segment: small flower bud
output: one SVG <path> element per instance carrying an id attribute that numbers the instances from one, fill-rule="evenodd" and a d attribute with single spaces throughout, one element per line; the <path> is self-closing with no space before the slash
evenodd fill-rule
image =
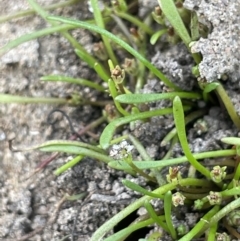
<path id="1" fill-rule="evenodd" d="M 125 73 L 124 69 L 121 69 L 120 66 L 117 65 L 114 69 L 111 70 L 111 77 L 116 84 L 121 84 L 123 81 L 125 77 Z"/>
<path id="2" fill-rule="evenodd" d="M 217 205 L 221 204 L 222 200 L 222 196 L 221 193 L 217 192 L 214 192 L 210 191 L 209 196 L 208 194 L 207 198 L 209 201 L 210 205 Z"/>
<path id="3" fill-rule="evenodd" d="M 104 109 L 103 111 L 103 115 L 106 116 L 109 123 L 115 119 L 119 117 L 119 114 L 115 106 L 111 104 L 107 104 Z"/>
<path id="4" fill-rule="evenodd" d="M 108 55 L 104 45 L 103 42 L 98 42 L 100 43 L 94 43 L 92 50 L 94 55 L 99 59 L 103 61 L 107 60 L 108 59 Z"/>
<path id="5" fill-rule="evenodd" d="M 177 228 L 177 232 L 179 236 L 182 236 L 186 234 L 189 230 L 189 229 L 188 225 L 184 224 L 180 224 Z"/>
<path id="6" fill-rule="evenodd" d="M 235 210 L 231 212 L 230 212 L 227 217 L 227 221 L 230 226 L 238 227 L 240 224 L 240 210 Z"/>
<path id="7" fill-rule="evenodd" d="M 216 182 L 214 183 L 219 183 L 223 181 L 226 176 L 226 172 L 225 171 L 227 167 L 226 166 L 222 167 L 218 166 L 214 166 L 216 167 L 213 167 L 213 169 L 210 173 L 210 174 L 212 181 Z"/>
<path id="8" fill-rule="evenodd" d="M 131 75 L 136 76 L 138 72 L 137 64 L 136 63 L 135 59 L 131 59 L 125 58 L 124 60 L 124 64 L 122 66 L 126 72 L 130 74 Z"/>
<path id="9" fill-rule="evenodd" d="M 182 19 L 185 24 L 188 24 L 190 21 L 191 14 L 190 11 L 183 7 L 183 1 L 181 0 L 179 0 L 175 2 L 175 5 Z"/>
<path id="10" fill-rule="evenodd" d="M 182 196 L 184 195 L 179 192 L 177 192 L 173 194 L 172 197 L 172 202 L 175 207 L 179 206 L 180 205 L 184 205 L 184 200 L 186 199 L 185 196 Z"/>
<path id="11" fill-rule="evenodd" d="M 180 40 L 180 38 L 176 33 L 173 27 L 169 27 L 168 30 L 167 34 L 168 32 L 167 38 L 170 43 L 175 44 L 179 42 Z"/>
<path id="12" fill-rule="evenodd" d="M 141 45 L 144 39 L 144 38 L 141 32 L 135 28 L 130 28 L 130 32 L 133 38 L 133 39 L 138 46 Z"/>
<path id="13" fill-rule="evenodd" d="M 195 210 L 199 210 L 202 209 L 204 202 L 200 199 L 198 199 L 194 201 L 194 208 Z"/>
<path id="14" fill-rule="evenodd" d="M 219 241 L 230 241 L 231 240 L 229 235 L 224 232 L 225 233 L 216 233 L 216 239 L 214 240 Z"/>
<path id="15" fill-rule="evenodd" d="M 165 22 L 163 13 L 160 7 L 158 5 L 156 8 L 155 6 L 155 10 L 152 12 L 152 16 L 154 20 L 158 23 L 162 25 L 165 25 Z"/>
<path id="16" fill-rule="evenodd" d="M 115 11 L 121 11 L 126 12 L 128 8 L 127 4 L 126 4 L 125 0 L 112 0 L 111 2 L 112 6 Z"/>
<path id="17" fill-rule="evenodd" d="M 178 166 L 176 167 L 170 167 L 169 169 L 169 173 L 170 174 L 166 175 L 168 183 L 169 182 L 170 183 L 181 179 L 182 178 L 181 176 L 180 167 Z"/>

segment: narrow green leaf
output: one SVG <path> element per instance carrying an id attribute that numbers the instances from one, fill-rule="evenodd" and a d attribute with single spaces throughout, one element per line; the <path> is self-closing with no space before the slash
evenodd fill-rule
<path id="1" fill-rule="evenodd" d="M 40 80 L 47 81 L 58 82 L 56 81 L 71 83 L 79 85 L 85 86 L 96 89 L 96 90 L 104 92 L 106 90 L 102 86 L 89 80 L 84 79 L 80 78 L 73 78 L 65 76 L 57 75 L 47 75 L 49 76 L 44 76 L 40 78 Z"/>
<path id="2" fill-rule="evenodd" d="M 191 39 L 192 41 L 196 41 L 198 40 L 200 36 L 199 31 L 199 27 L 198 18 L 196 12 L 191 12 L 191 22 L 190 26 L 191 32 Z"/>
<path id="3" fill-rule="evenodd" d="M 125 237 L 129 235 L 135 231 L 142 228 L 147 227 L 149 225 L 153 224 L 155 221 L 152 219 L 149 219 L 133 224 L 128 227 L 121 230 L 116 233 L 105 239 L 102 240 L 105 241 L 112 241 L 123 240 L 123 237 L 125 240 Z M 92 241 L 96 239 L 91 239 Z"/>
<path id="4" fill-rule="evenodd" d="M 132 203 L 118 213 L 113 217 L 103 224 L 92 236 L 90 241 L 101 241 L 99 240 L 107 241 L 114 241 L 118 240 L 118 239 L 112 236 L 109 237 L 109 239 L 105 239 L 103 240 L 103 236 L 113 229 L 113 227 L 117 225 L 118 223 L 140 207 L 147 201 L 151 200 L 152 198 L 148 196 L 145 196 L 141 198 Z M 160 187 L 152 192 L 155 192 L 153 193 L 163 194 L 170 190 L 172 190 L 177 187 L 176 186 L 176 185 L 187 186 L 192 185 L 196 186 L 200 184 L 201 185 L 207 181 L 193 178 L 187 178 L 185 179 L 179 180 L 179 183 L 177 184 L 170 183 Z"/>
<path id="5" fill-rule="evenodd" d="M 178 96 L 182 98 L 191 99 L 199 99 L 202 97 L 201 94 L 194 92 L 172 92 L 168 93 L 163 93 L 155 94 L 157 93 L 145 94 L 125 94 L 119 95 L 114 99 L 117 101 L 121 103 L 132 104 L 146 103 L 154 101 L 157 101 L 165 99 L 170 99 L 170 100 Z"/>
<path id="6" fill-rule="evenodd" d="M 165 223 L 163 222 L 167 219 L 163 216 L 160 216 L 160 217 L 157 215 L 150 202 L 148 201 L 147 200 L 144 204 L 144 206 L 148 212 L 149 216 L 155 221 L 158 226 L 162 228 L 168 233 L 169 233 L 169 229 Z"/>
<path id="7" fill-rule="evenodd" d="M 173 0 L 158 0 L 160 7 L 166 17 L 177 33 L 183 41 L 188 48 L 191 41 L 191 39 L 187 30 L 181 18 Z"/>
<path id="8" fill-rule="evenodd" d="M 98 0 L 90 0 L 93 11 L 95 22 L 97 26 L 103 29 L 105 29 L 105 25 L 103 20 L 101 10 L 100 11 Z M 104 44 L 109 57 L 113 62 L 115 66 L 116 64 L 117 66 L 118 62 L 111 46 L 109 40 L 105 35 L 100 33 Z"/>
<path id="9" fill-rule="evenodd" d="M 38 31 L 33 32 L 29 34 L 26 34 L 16 39 L 11 41 L 1 48 L 0 49 L 0 56 L 6 53 L 12 49 L 22 44 L 31 40 L 37 39 L 37 38 L 52 34 L 56 32 L 63 31 L 64 31 L 77 28 L 77 27 L 72 25 L 68 25 L 64 24 L 65 25 L 60 25 L 46 28 Z"/>
<path id="10" fill-rule="evenodd" d="M 181 238 L 177 240 L 180 241 L 192 241 L 195 237 L 199 235 L 199 233 L 206 230 L 210 225 L 209 226 L 209 221 L 213 219 L 211 218 L 214 216 L 216 216 L 216 214 L 219 210 L 219 206 L 217 205 L 215 205 L 212 209 L 205 214 L 198 222 L 199 223 L 195 224 L 193 228 L 185 235 Z M 217 222 L 216 220 L 215 224 Z"/>
<path id="11" fill-rule="evenodd" d="M 193 167 L 208 178 L 210 178 L 210 174 L 209 170 L 202 165 L 196 160 L 192 154 L 192 153 L 188 144 L 185 127 L 184 113 L 181 100 L 177 95 L 174 99 L 173 104 L 173 108 L 174 120 L 176 127 L 180 143 L 182 147 L 184 153 Z"/>
<path id="12" fill-rule="evenodd" d="M 95 159 L 100 160 L 106 163 L 107 163 L 113 160 L 113 159 L 108 156 L 109 155 L 102 154 L 98 152 L 81 147 L 75 146 L 69 146 L 53 145 L 55 146 L 51 146 L 39 147 L 38 149 L 45 152 L 58 152 L 74 154 L 79 155 L 87 156 Z"/>
<path id="13" fill-rule="evenodd" d="M 27 104 L 70 104 L 72 103 L 68 100 L 64 98 L 58 98 L 40 97 L 27 97 L 14 95 L 6 94 L 0 94 L 0 103 L 10 103 Z"/>
<path id="14" fill-rule="evenodd" d="M 59 175 L 61 174 L 70 168 L 71 168 L 77 164 L 82 160 L 84 156 L 80 155 L 77 156 L 65 164 L 58 168 L 56 168 L 58 169 L 54 171 L 54 175 L 58 176 Z"/>
<path id="15" fill-rule="evenodd" d="M 102 133 L 100 137 L 100 144 L 103 149 L 107 149 L 109 146 L 112 138 L 117 127 L 129 123 L 133 121 L 144 119 L 159 115 L 163 115 L 172 113 L 172 109 L 170 108 L 166 108 L 166 109 L 150 111 L 144 112 L 137 114 L 132 115 L 119 118 L 114 120 L 106 126 Z"/>
<path id="16" fill-rule="evenodd" d="M 188 49 L 189 49 L 189 45 L 192 40 L 187 30 L 177 9 L 173 0 L 158 0 L 161 9 L 168 20 L 173 27 L 176 32 L 180 37 Z M 200 55 L 198 54 L 192 54 L 192 55 L 194 59 L 197 64 L 200 63 L 201 59 Z"/>
<path id="17" fill-rule="evenodd" d="M 28 10 L 19 11 L 12 13 L 9 14 L 5 16 L 0 16 L 0 23 L 1 23 L 13 20 L 14 19 L 23 17 L 35 14 L 35 11 L 32 9 L 26 9 Z M 67 6 L 71 6 L 71 5 L 79 3 L 79 1 L 84 1 L 82 0 L 68 0 L 70 1 L 61 2 L 49 5 L 44 7 L 45 10 L 54 10 L 58 8 L 61 8 Z"/>
<path id="18" fill-rule="evenodd" d="M 236 137 L 226 137 L 221 139 L 222 142 L 227 144 L 232 145 L 240 146 L 240 138 Z"/>
<path id="19" fill-rule="evenodd" d="M 153 65 L 146 59 L 140 54 L 125 42 L 113 34 L 104 29 L 98 27 L 94 25 L 84 22 L 61 17 L 52 16 L 47 19 L 52 20 L 58 21 L 76 26 L 93 31 L 105 36 L 121 46 L 147 67 L 154 74 L 160 79 L 169 87 L 177 90 L 181 90 L 176 86 L 161 72 Z"/>
<path id="20" fill-rule="evenodd" d="M 188 158 L 185 156 L 181 157 L 171 159 L 161 160 L 151 161 L 147 160 L 141 161 L 133 161 L 134 165 L 135 165 L 140 169 L 152 169 L 159 168 L 176 165 L 183 163 L 188 161 Z M 223 150 L 215 151 L 200 153 L 193 154 L 194 158 L 198 160 L 201 159 L 208 158 L 212 158 L 223 157 L 232 156 L 236 155 L 236 150 L 232 149 L 228 149 L 230 150 Z M 122 170 L 127 170 L 129 169 L 129 165 L 128 165 L 123 161 L 113 161 L 108 163 L 109 166 L 115 169 Z"/>
<path id="21" fill-rule="evenodd" d="M 217 82 L 213 82 L 208 84 L 204 87 L 203 93 L 203 97 L 205 101 L 208 99 L 208 93 L 209 93 L 214 90 L 219 86 L 219 83 Z"/>
<path id="22" fill-rule="evenodd" d="M 167 32 L 167 29 L 162 29 L 158 31 L 152 35 L 150 39 L 150 43 L 153 45 L 155 45 L 158 39 Z"/>

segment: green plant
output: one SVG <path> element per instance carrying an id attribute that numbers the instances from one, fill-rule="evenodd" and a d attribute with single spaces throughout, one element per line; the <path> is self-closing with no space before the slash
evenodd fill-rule
<path id="1" fill-rule="evenodd" d="M 97 0 L 91 1 L 94 12 L 94 20 L 86 21 L 80 21 L 51 15 L 42 8 L 33 0 L 27 0 L 34 11 L 40 15 L 53 26 L 21 37 L 9 43 L 0 50 L 0 55 L 24 42 L 42 36 L 57 32 L 63 35 L 72 45 L 77 55 L 96 71 L 103 84 L 107 84 L 107 88 L 90 80 L 78 79 L 62 76 L 44 76 L 40 80 L 68 82 L 87 86 L 101 92 L 109 91 L 113 101 L 108 102 L 116 107 L 116 115 L 110 117 L 107 112 L 98 124 L 111 119 L 110 123 L 103 130 L 97 145 L 75 141 L 50 141 L 26 150 L 33 150 L 38 149 L 45 152 L 62 152 L 76 155 L 70 162 L 56 170 L 54 174 L 59 175 L 64 171 L 80 162 L 84 157 L 90 157 L 98 160 L 117 170 L 122 170 L 133 175 L 139 175 L 145 178 L 155 190 L 150 191 L 127 180 L 123 180 L 123 185 L 144 195 L 144 196 L 128 206 L 100 227 L 93 235 L 91 241 L 110 241 L 123 240 L 134 231 L 152 224 L 160 226 L 166 234 L 171 236 L 173 240 L 187 241 L 200 237 L 205 234 L 206 240 L 212 240 L 216 237 L 222 218 L 228 217 L 229 225 L 236 225 L 235 216 L 240 204 L 239 197 L 239 188 L 240 166 L 234 162 L 233 157 L 239 158 L 240 142 L 238 138 L 226 138 L 221 141 L 236 147 L 236 149 L 215 150 L 210 152 L 192 153 L 188 143 L 186 125 L 190 122 L 204 115 L 208 111 L 204 109 L 196 109 L 195 100 L 201 100 L 210 105 L 212 100 L 211 92 L 215 91 L 226 108 L 230 117 L 237 128 L 240 129 L 240 120 L 222 85 L 217 81 L 211 84 L 199 83 L 199 89 L 193 92 L 181 90 L 177 85 L 173 83 L 144 56 L 146 49 L 146 35 L 151 36 L 151 43 L 155 44 L 158 38 L 167 33 L 167 20 L 179 38 L 189 49 L 189 45 L 195 38 L 197 30 L 195 14 L 187 21 L 181 14 L 183 9 L 178 8 L 180 0 L 158 0 L 162 13 L 154 13 L 154 19 L 164 27 L 155 34 L 149 25 L 127 12 L 128 6 L 124 1 L 119 2 L 118 8 L 112 7 L 107 7 L 104 12 L 99 11 Z M 141 142 L 130 134 L 122 135 L 114 140 L 114 133 L 121 127 L 128 124 L 132 125 L 137 121 L 146 121 L 150 118 L 173 114 L 175 126 L 163 140 L 161 146 L 171 143 L 169 151 L 162 160 L 151 160 Z M 98 60 L 89 54 L 72 36 L 67 30 L 83 28 L 100 35 L 107 55 L 110 60 L 109 62 Z M 0 103 L 39 103 L 81 105 L 87 104 L 104 106 L 105 102 L 100 104 L 81 99 L 81 95 L 74 99 L 74 95 L 70 100 L 57 98 L 31 98 L 0 94 Z M 172 199 L 175 206 L 184 204 L 190 211 L 194 205 L 194 211 L 204 214 L 189 232 L 177 232 L 178 228 L 173 222 L 172 218 L 181 207 L 173 208 Z M 144 33 L 135 33 L 127 43 L 104 28 L 109 18 L 121 20 L 122 28 L 126 28 L 122 20 L 124 19 L 143 29 Z M 135 86 L 128 86 L 124 80 L 125 71 L 118 66 L 119 61 L 113 50 L 115 44 L 119 45 L 122 50 L 129 53 L 140 68 L 136 75 L 134 70 L 131 77 L 135 80 Z M 103 238 L 117 223 L 142 206 L 146 208 L 148 215 L 142 220 L 104 239 Z M 147 69 L 165 85 L 169 92 L 155 94 L 144 94 L 138 93 L 145 83 Z M 154 110 L 142 111 L 140 104 L 168 99 L 172 103 L 172 107 Z M 171 159 L 171 152 L 178 139 L 185 156 Z M 158 214 L 150 202 L 154 197 L 163 200 L 164 204 L 161 209 L 164 215 Z M 206 164 L 201 160 L 218 157 L 227 157 L 226 161 L 214 166 Z M 144 161 L 135 161 L 128 144 L 125 140 L 130 140 Z M 188 163 L 189 170 L 187 176 L 183 176 L 178 165 L 183 163 Z M 117 155 L 120 160 L 116 161 L 108 152 L 108 148 L 112 148 L 117 145 Z M 191 54 L 197 66 L 201 60 L 200 54 Z M 168 167 L 170 173 L 166 176 L 162 173 L 162 169 Z M 230 170 L 233 165 L 235 170 Z M 233 236 L 237 235 L 230 231 Z"/>

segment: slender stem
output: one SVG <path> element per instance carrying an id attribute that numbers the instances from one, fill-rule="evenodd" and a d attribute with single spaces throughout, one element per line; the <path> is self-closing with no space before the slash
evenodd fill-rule
<path id="1" fill-rule="evenodd" d="M 0 94 L 0 103 L 13 103 L 30 104 L 75 104 L 70 101 L 64 98 L 56 98 L 38 97 L 30 97 L 18 96 L 6 94 Z"/>
<path id="2" fill-rule="evenodd" d="M 74 166 L 78 163 L 83 159 L 83 156 L 81 155 L 79 155 L 77 156 L 68 162 L 64 165 L 61 166 L 61 167 L 54 171 L 54 175 L 58 176 L 59 175 L 61 174 L 70 168 Z"/>
<path id="3" fill-rule="evenodd" d="M 11 41 L 1 48 L 0 49 L 0 55 L 2 55 L 6 53 L 12 49 L 20 45 L 21 44 L 31 40 L 51 34 L 55 33 L 56 32 L 67 31 L 65 30 L 75 29 L 76 27 L 72 25 L 68 25 L 64 24 L 63 25 L 59 25 L 51 27 L 46 28 L 29 34 L 26 34 L 20 37 L 15 39 L 16 40 Z"/>
<path id="4" fill-rule="evenodd" d="M 54 17 L 52 16 L 47 18 L 50 20 L 53 20 L 62 22 L 75 25 L 76 26 L 90 30 L 101 34 L 104 35 L 110 39 L 111 39 L 125 49 L 130 53 L 137 59 L 140 61 L 154 74 L 168 86 L 176 90 L 180 90 L 180 88 L 176 86 L 161 72 L 153 65 L 146 59 L 140 54 L 125 42 L 120 39 L 116 36 L 106 30 L 85 22 L 73 20 L 61 17 Z"/>
<path id="5" fill-rule="evenodd" d="M 189 49 L 189 43 L 192 41 L 189 35 L 188 31 L 185 26 L 175 5 L 175 1 L 171 0 L 158 0 L 160 7 L 166 17 L 175 30 L 182 40 L 188 49 Z M 194 59 L 197 64 L 200 63 L 201 59 L 200 55 L 198 54 L 192 54 L 192 55 Z"/>
<path id="6" fill-rule="evenodd" d="M 223 190 L 225 191 L 220 192 L 223 197 L 230 196 L 239 195 L 240 193 L 240 187 L 235 187 L 229 190 L 230 189 Z"/>
<path id="7" fill-rule="evenodd" d="M 125 180 L 122 181 L 123 185 L 134 191 L 141 193 L 141 194 L 155 198 L 162 199 L 163 201 L 163 195 L 160 195 L 149 191 L 143 188 L 135 183 L 125 179 Z"/>
<path id="8" fill-rule="evenodd" d="M 142 221 L 138 223 L 131 225 L 128 227 L 124 229 L 103 240 L 104 241 L 122 240 L 123 240 L 123 237 L 125 240 L 125 237 L 137 230 L 141 228 L 143 228 L 154 223 L 155 221 L 152 219 L 149 219 Z M 98 241 L 101 240 L 100 238 Z"/>
<path id="9" fill-rule="evenodd" d="M 152 35 L 154 32 L 148 25 L 141 21 L 137 18 L 125 12 L 118 12 L 118 11 L 113 14 L 115 14 L 119 17 L 129 21 L 130 22 L 137 26 L 142 30 L 146 32 L 147 34 Z"/>
<path id="10" fill-rule="evenodd" d="M 151 158 L 150 157 L 141 143 L 137 138 L 131 135 L 129 135 L 129 138 L 135 147 L 136 148 L 143 159 L 144 160 L 151 160 Z M 166 182 L 162 175 L 157 169 L 153 169 L 152 172 L 152 173 L 157 180 L 159 185 L 160 186 L 165 184 Z"/>
<path id="11" fill-rule="evenodd" d="M 216 90 L 221 99 L 221 100 L 224 104 L 227 110 L 229 115 L 233 122 L 239 130 L 240 128 L 240 119 L 237 113 L 236 112 L 231 100 L 225 90 L 221 84 L 217 86 Z"/>
<path id="12" fill-rule="evenodd" d="M 154 161 L 150 161 L 146 160 L 142 162 L 136 161 L 134 161 L 134 163 L 138 168 L 145 169 L 151 169 L 160 168 L 168 166 L 177 165 L 188 161 L 188 158 L 185 156 L 181 157 L 169 159 L 159 160 Z M 193 154 L 194 158 L 198 160 L 198 159 L 213 158 L 236 155 L 236 150 L 232 149 L 228 150 L 223 150 L 215 151 L 200 153 Z M 110 166 L 119 170 L 123 170 L 128 169 L 128 166 L 126 166 L 124 161 L 118 161 L 118 163 L 114 162 L 110 164 Z"/>
<path id="13" fill-rule="evenodd" d="M 193 120 L 202 116 L 207 112 L 207 109 L 202 109 L 195 111 L 190 113 L 190 114 L 185 117 L 185 125 L 186 125 L 193 121 Z M 164 138 L 161 143 L 161 146 L 166 146 L 170 141 L 177 133 L 177 131 L 176 127 L 172 129 Z"/>
<path id="14" fill-rule="evenodd" d="M 60 31 L 60 32 L 70 43 L 73 47 L 75 49 L 77 49 L 82 52 L 85 56 L 87 56 L 90 61 L 91 59 L 91 62 L 95 63 L 98 61 L 84 49 L 75 38 L 74 38 L 66 31 Z M 49 20 L 49 16 L 48 12 L 47 12 L 34 0 L 28 0 L 28 1 L 31 6 L 42 18 L 51 23 L 52 26 L 57 26 L 60 24 L 53 21 Z M 102 67 L 101 65 L 102 69 L 104 69 L 103 65 Z"/>
<path id="15" fill-rule="evenodd" d="M 111 16 L 113 20 L 114 20 L 125 36 L 130 43 L 132 47 L 136 50 L 137 50 L 137 47 L 130 33 L 130 32 L 123 21 L 122 20 L 122 19 L 117 16 L 113 14 L 109 15 Z"/>
<path id="16" fill-rule="evenodd" d="M 185 236 L 178 240 L 179 241 L 189 241 L 193 240 L 194 237 L 199 234 L 200 231 L 205 230 L 207 226 L 209 221 L 214 214 L 218 212 L 219 208 L 220 207 L 216 205 L 206 214 L 202 217 L 200 221 L 196 224 L 192 230 L 188 232 Z"/>
<path id="17" fill-rule="evenodd" d="M 221 210 L 212 217 L 208 225 L 208 227 L 209 227 L 220 220 L 221 219 L 229 213 L 234 210 L 240 207 L 240 198 L 238 198 L 222 208 Z"/>
<path id="18" fill-rule="evenodd" d="M 130 114 L 124 109 L 123 108 L 117 100 L 115 100 L 115 96 L 116 98 L 118 94 L 116 88 L 114 81 L 111 79 L 108 80 L 109 91 L 113 99 L 115 105 L 119 113 L 120 113 L 124 116 L 129 116 Z"/>
<path id="19" fill-rule="evenodd" d="M 91 0 L 91 5 L 93 9 L 94 16 L 95 22 L 97 26 L 103 29 L 105 29 L 105 25 L 102 16 L 101 11 L 99 7 L 98 0 Z M 101 35 L 103 41 L 107 52 L 109 57 L 116 66 L 118 63 L 118 62 L 110 44 L 109 40 L 105 35 Z"/>
<path id="20" fill-rule="evenodd" d="M 44 76 L 40 78 L 40 80 L 47 81 L 51 81 L 55 82 L 59 81 L 62 82 L 71 83 L 84 86 L 89 86 L 87 87 L 93 88 L 99 91 L 104 92 L 105 92 L 106 89 L 103 86 L 96 83 L 92 81 L 80 78 L 74 78 L 65 76 L 55 75 L 50 75 L 48 76 Z"/>
<path id="21" fill-rule="evenodd" d="M 141 176 L 145 178 L 149 181 L 156 182 L 156 179 L 155 178 L 150 176 L 147 174 L 142 170 L 135 166 L 132 161 L 132 156 L 129 156 L 123 160 L 131 167 L 133 171 L 141 175 Z"/>
<path id="22" fill-rule="evenodd" d="M 173 239 L 176 240 L 177 238 L 177 234 L 172 222 L 172 217 L 171 213 L 172 207 L 172 193 L 173 192 L 169 191 L 165 193 L 164 198 L 164 207 L 165 219 L 170 233 Z"/>
<path id="23" fill-rule="evenodd" d="M 98 241 L 102 239 L 104 235 L 108 232 L 116 225 L 122 220 L 137 209 L 144 205 L 145 201 L 148 201 L 152 199 L 151 197 L 145 196 L 141 198 L 132 203 L 109 220 L 102 225 L 92 236 L 90 241 Z M 187 186 L 191 185 L 195 186 L 195 185 L 199 186 L 206 184 L 206 180 L 195 179 L 191 178 L 186 178 L 188 179 L 183 179 L 178 181 L 178 183 L 170 183 L 158 188 L 158 189 L 154 190 L 153 193 L 156 193 L 161 195 L 165 193 L 170 190 L 173 190 L 176 186 L 177 185 Z"/>
<path id="24" fill-rule="evenodd" d="M 144 204 L 144 206 L 148 212 L 148 213 L 153 220 L 159 225 L 159 227 L 163 228 L 167 233 L 169 233 L 169 229 L 165 223 L 164 224 L 164 220 L 166 220 L 166 217 L 165 216 L 161 216 L 161 218 L 157 215 L 150 202 L 148 201 L 147 200 Z"/>

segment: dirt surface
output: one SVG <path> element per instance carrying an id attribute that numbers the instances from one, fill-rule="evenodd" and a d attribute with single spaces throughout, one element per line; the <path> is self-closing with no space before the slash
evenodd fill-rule
<path id="1" fill-rule="evenodd" d="M 48 113 L 57 107 L 48 105 L 26 105 L 10 104 L 6 105 L 0 104 L 0 111 L 0 168 L 0 240 L 60 240 L 67 236 L 66 240 L 88 240 L 92 233 L 106 220 L 123 208 L 132 198 L 129 194 L 124 193 L 124 188 L 119 186 L 119 180 L 121 173 L 117 175 L 114 171 L 108 169 L 94 160 L 86 159 L 77 167 L 56 178 L 51 172 L 72 157 L 66 156 L 58 157 L 43 171 L 32 176 L 31 175 L 40 162 L 49 157 L 49 155 L 37 152 L 13 152 L 9 150 L 7 139 L 15 136 L 13 145 L 18 148 L 31 146 L 42 143 L 47 140 L 58 139 L 67 139 L 72 135 L 66 120 L 58 112 L 51 117 L 58 121 L 53 127 L 47 123 Z M 0 92 L 24 96 L 30 96 L 65 97 L 74 92 L 80 92 L 83 97 L 95 100 L 99 94 L 88 89 L 75 85 L 59 83 L 45 83 L 39 80 L 41 76 L 51 74 L 60 74 L 73 77 L 81 77 L 87 79 L 98 79 L 88 68 L 86 64 L 79 60 L 66 40 L 57 34 L 46 37 L 28 42 L 18 47 L 2 57 L 0 61 Z M 0 45 L 2 46 L 9 41 L 24 34 L 46 27 L 46 23 L 38 16 L 30 16 L 10 21 L 0 25 Z M 101 116 L 101 109 L 88 106 L 75 108 L 63 106 L 57 106 L 66 112 L 70 117 L 77 131 Z M 86 2 L 74 6 L 56 10 L 55 13 L 80 19 L 91 18 Z M 1 1 L 0 15 L 27 9 L 28 5 L 26 1 Z M 90 51 L 93 41 L 93 36 L 82 30 L 76 30 L 73 35 Z M 85 199 L 77 201 L 66 201 L 65 194 L 71 194 L 85 193 Z M 37 1 L 44 6 L 58 1 L 48 1 Z M 99 130 L 92 130 L 96 136 L 100 134 Z M 91 141 L 90 136 L 84 135 L 85 140 Z M 95 197 L 91 198 L 90 194 L 94 193 Z"/>
<path id="2" fill-rule="evenodd" d="M 87 158 L 74 168 L 57 177 L 52 174 L 54 170 L 71 158 L 67 155 L 61 155 L 49 164 L 47 168 L 40 172 L 32 175 L 39 163 L 50 156 L 36 151 L 32 152 L 13 152 L 9 150 L 8 139 L 15 135 L 13 144 L 15 148 L 27 147 L 54 139 L 68 139 L 71 135 L 71 131 L 65 118 L 58 113 L 53 114 L 56 123 L 53 127 L 47 123 L 48 113 L 56 107 L 48 105 L 36 105 L 0 104 L 0 111 L 0 240 L 26 240 L 35 241 L 64 240 L 87 241 L 98 227 L 128 204 L 140 196 L 122 187 L 121 180 L 127 178 L 145 187 L 146 183 L 141 179 L 136 179 L 121 172 L 117 172 L 94 160 Z M 57 34 L 53 34 L 24 44 L 11 51 L 0 59 L 0 93 L 7 93 L 24 96 L 66 97 L 74 92 L 78 92 L 85 98 L 94 100 L 103 98 L 98 92 L 79 86 L 69 84 L 45 82 L 38 80 L 41 76 L 55 74 L 99 80 L 84 62 L 80 61 L 67 41 Z M 180 45 L 163 49 L 157 45 L 149 51 L 148 58 L 159 68 L 182 87 L 186 91 L 198 86 L 190 71 L 193 63 L 184 46 Z M 192 151 L 197 152 L 222 148 L 221 138 L 225 136 L 237 135 L 237 131 L 222 108 L 214 105 L 203 118 L 208 127 L 207 133 L 200 132 L 197 126 L 192 125 L 188 133 Z M 131 131 L 145 146 L 151 158 L 158 160 L 166 153 L 168 146 L 160 147 L 159 143 L 166 134 L 173 126 L 173 118 L 169 116 L 152 118 L 149 122 L 136 124 Z M 23 34 L 47 27 L 46 23 L 38 16 L 29 16 L 0 24 L 0 46 Z M 65 111 L 70 117 L 76 130 L 81 129 L 101 116 L 101 109 L 93 106 L 68 107 L 64 106 L 55 106 Z M 73 7 L 55 10 L 54 14 L 80 19 L 87 19 L 92 17 L 85 0 Z M 1 0 L 0 16 L 28 8 L 27 2 L 22 0 L 11 1 Z M 84 30 L 74 30 L 72 35 L 90 52 L 96 37 Z M 163 85 L 160 81 L 153 78 L 148 80 L 146 85 L 142 91 L 146 93 L 163 91 Z M 82 136 L 85 141 L 95 141 L 94 136 L 99 136 L 105 124 Z M 76 201 L 67 201 L 65 195 L 84 194 L 84 198 Z M 144 1 L 138 14 L 144 15 L 152 6 Z M 168 102 L 162 101 L 148 106 L 151 109 L 167 106 Z M 39 4 L 46 5 L 58 2 L 53 0 L 40 0 Z M 177 145 L 174 151 L 176 156 L 183 154 Z M 198 102 L 199 107 L 205 103 Z"/>

